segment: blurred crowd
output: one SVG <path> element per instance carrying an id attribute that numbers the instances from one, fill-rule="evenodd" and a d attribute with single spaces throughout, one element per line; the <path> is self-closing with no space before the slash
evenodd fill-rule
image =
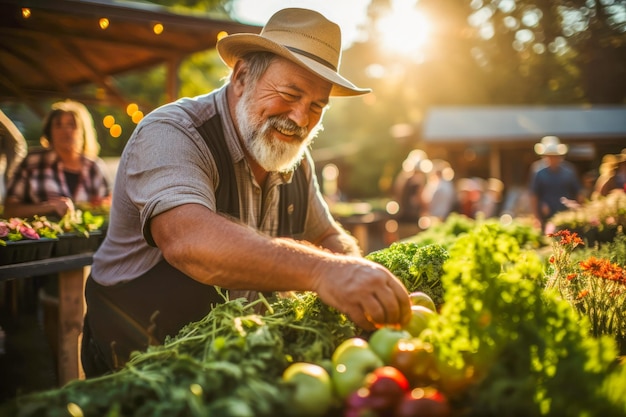
<path id="1" fill-rule="evenodd" d="M 400 205 L 396 218 L 399 223 L 416 224 L 424 221 L 423 229 L 435 220 L 444 221 L 452 213 L 458 213 L 474 219 L 496 217 L 509 214 L 514 217 L 530 216 L 538 227 L 544 229 L 549 218 L 558 212 L 577 207 L 586 201 L 596 200 L 613 192 L 624 192 L 626 179 L 626 147 L 620 154 L 605 154 L 597 168 L 580 174 L 575 165 L 566 159 L 569 148 L 555 136 L 546 136 L 533 147 L 538 159 L 529 168 L 527 185 L 523 189 L 509 188 L 498 178 L 482 178 L 476 177 L 456 178 L 454 169 L 449 162 L 441 159 L 429 159 L 427 153 L 420 149 L 412 150 L 405 159 L 393 185 L 393 199 Z"/>
<path id="2" fill-rule="evenodd" d="M 503 182 L 496 178 L 455 178 L 455 172 L 449 162 L 441 159 L 429 159 L 425 152 L 421 150 L 413 150 L 403 162 L 402 169 L 394 181 L 393 189 L 394 199 L 399 203 L 399 211 L 397 215 L 398 222 L 409 223 L 417 222 L 425 218 L 433 218 L 443 221 L 453 212 L 460 213 L 472 218 L 480 216 L 490 217 L 499 215 L 502 203 L 504 188 Z"/>

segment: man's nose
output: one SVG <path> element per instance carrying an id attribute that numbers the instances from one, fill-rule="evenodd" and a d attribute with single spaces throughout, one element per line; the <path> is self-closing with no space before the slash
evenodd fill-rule
<path id="1" fill-rule="evenodd" d="M 292 110 L 290 114 L 290 119 L 300 127 L 307 128 L 310 120 L 308 106 L 304 103 L 297 102 L 293 105 Z"/>

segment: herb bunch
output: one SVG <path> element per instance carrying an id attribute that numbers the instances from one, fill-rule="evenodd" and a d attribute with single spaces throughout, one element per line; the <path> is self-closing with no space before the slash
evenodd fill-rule
<path id="1" fill-rule="evenodd" d="M 120 371 L 97 378 L 74 381 L 59 389 L 19 397 L 13 402 L 0 410 L 19 417 L 50 416 L 88 416 L 190 416 L 257 417 L 289 414 L 290 388 L 281 381 L 282 373 L 292 361 L 316 361 L 327 359 L 341 341 L 355 334 L 353 324 L 335 310 L 320 302 L 314 293 L 303 293 L 289 299 L 261 299 L 248 304 L 244 299 L 229 300 L 216 306 L 202 320 L 188 324 L 174 337 L 169 338 L 161 345 L 149 347 L 146 351 L 133 353 L 130 360 Z M 258 303 L 265 303 L 267 312 L 263 314 L 254 313 Z"/>
<path id="2" fill-rule="evenodd" d="M 401 280 L 409 292 L 421 291 L 430 296 L 438 308 L 444 301 L 444 290 L 441 280 L 444 264 L 448 258 L 448 252 L 442 245 L 434 244 L 422 245 L 412 242 L 394 242 L 389 247 L 368 254 L 366 258 L 384 266 Z"/>

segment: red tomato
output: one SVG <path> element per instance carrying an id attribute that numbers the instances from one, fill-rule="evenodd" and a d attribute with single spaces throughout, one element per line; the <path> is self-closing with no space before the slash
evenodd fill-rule
<path id="1" fill-rule="evenodd" d="M 451 416 L 451 408 L 445 396 L 434 388 L 417 388 L 405 395 L 396 408 L 394 416 L 397 417 L 447 417 Z"/>
<path id="2" fill-rule="evenodd" d="M 365 387 L 370 401 L 369 408 L 377 411 L 379 415 L 383 414 L 394 409 L 398 403 L 409 390 L 410 387 L 409 382 L 403 374 L 398 370 L 390 366 L 384 366 L 378 368 L 368 375 L 365 381 Z"/>

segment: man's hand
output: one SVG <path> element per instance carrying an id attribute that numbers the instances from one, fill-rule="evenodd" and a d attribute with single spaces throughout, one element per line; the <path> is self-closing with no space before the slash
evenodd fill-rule
<path id="1" fill-rule="evenodd" d="M 313 272 L 319 274 L 318 285 L 316 291 L 322 300 L 329 305 L 348 315 L 354 323 L 365 330 L 372 330 L 386 324 L 395 325 L 403 325 L 409 322 L 411 315 L 410 302 L 407 289 L 390 271 L 380 265 L 362 258 L 352 257 L 346 257 L 345 262 L 334 266 L 330 270 L 325 266 Z"/>

